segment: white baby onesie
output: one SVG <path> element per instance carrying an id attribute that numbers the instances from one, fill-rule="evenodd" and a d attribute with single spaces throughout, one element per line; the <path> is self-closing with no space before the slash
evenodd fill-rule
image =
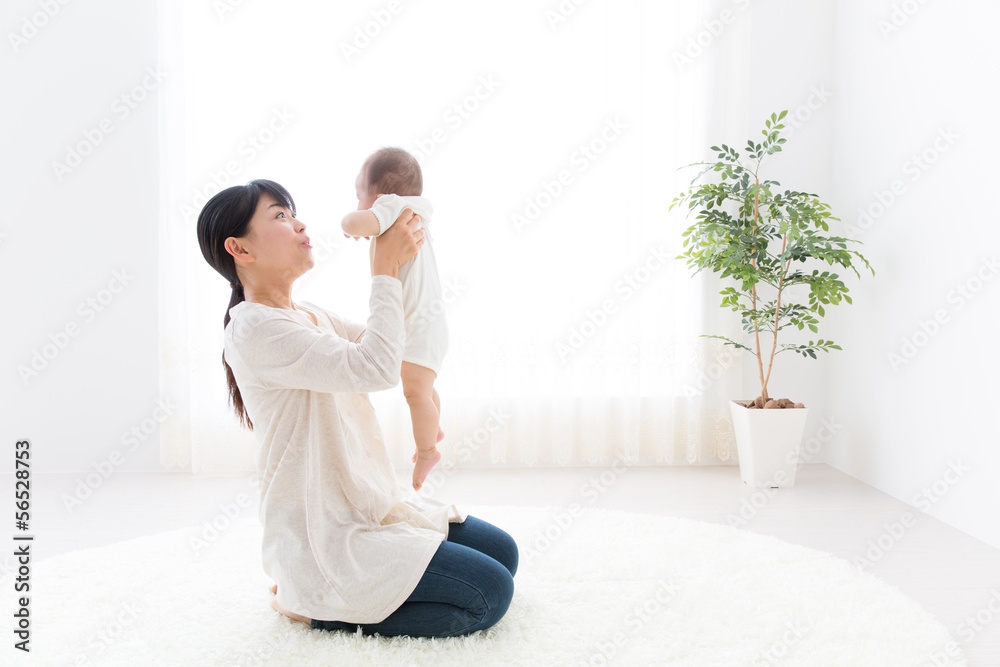
<path id="1" fill-rule="evenodd" d="M 404 208 L 410 208 L 422 218 L 416 229 L 425 229 L 424 242 L 415 256 L 399 267 L 398 277 L 402 285 L 402 296 L 406 337 L 403 361 L 430 368 L 438 375 L 448 347 L 449 336 L 442 297 L 442 288 L 437 268 L 429 225 L 433 211 L 431 203 L 424 197 L 387 194 L 376 199 L 370 210 L 376 215 L 380 228 L 379 235 L 383 234 L 395 221 Z"/>

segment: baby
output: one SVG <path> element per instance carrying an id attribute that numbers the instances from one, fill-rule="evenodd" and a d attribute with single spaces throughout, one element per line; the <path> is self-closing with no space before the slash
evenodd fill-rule
<path id="1" fill-rule="evenodd" d="M 435 445 L 445 437 L 440 427 L 440 400 L 433 385 L 448 347 L 448 327 L 443 313 L 442 290 L 436 265 L 432 239 L 428 228 L 433 210 L 429 201 L 422 197 L 422 172 L 416 159 L 402 148 L 381 148 L 369 156 L 362 166 L 356 180 L 358 210 L 347 214 L 341 223 L 346 236 L 375 238 L 386 231 L 406 207 L 421 217 L 416 229 L 424 229 L 424 242 L 415 256 L 399 268 L 398 277 L 401 282 L 406 338 L 401 371 L 403 391 L 410 410 L 416 452 L 412 460 L 415 464 L 412 479 L 413 488 L 419 491 L 430 469 L 442 458 Z M 374 275 L 374 252 L 377 241 L 373 239 L 371 246 L 371 267 Z"/>

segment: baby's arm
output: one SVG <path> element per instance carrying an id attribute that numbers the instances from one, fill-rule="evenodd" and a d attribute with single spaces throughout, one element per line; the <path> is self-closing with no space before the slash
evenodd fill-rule
<path id="1" fill-rule="evenodd" d="M 370 236 L 377 236 L 380 232 L 380 226 L 377 216 L 370 210 L 361 210 L 351 212 L 344 216 L 342 223 L 343 231 L 348 235 L 357 237 Z"/>

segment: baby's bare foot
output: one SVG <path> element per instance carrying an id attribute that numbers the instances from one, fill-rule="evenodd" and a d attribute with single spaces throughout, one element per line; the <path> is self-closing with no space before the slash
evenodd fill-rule
<path id="1" fill-rule="evenodd" d="M 439 443 L 443 440 L 444 436 L 443 429 L 442 431 L 439 427 L 439 431 L 437 437 L 436 442 Z M 417 451 L 411 458 L 411 462 L 416 463 L 417 459 Z"/>
<path id="2" fill-rule="evenodd" d="M 306 623 L 311 625 L 311 619 L 301 615 L 293 613 L 283 609 L 278 605 L 276 597 L 271 600 L 272 608 L 284 615 L 294 620 Z M 277 589 L 277 585 L 275 585 L 270 588 L 271 592 L 276 594 Z"/>
<path id="3" fill-rule="evenodd" d="M 419 491 L 422 486 L 425 479 L 431 468 L 439 462 L 441 458 L 441 453 L 435 448 L 428 450 L 418 450 L 415 463 L 412 480 L 412 484 L 414 489 Z"/>

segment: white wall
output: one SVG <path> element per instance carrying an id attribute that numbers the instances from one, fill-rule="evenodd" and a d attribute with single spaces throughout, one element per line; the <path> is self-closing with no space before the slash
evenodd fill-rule
<path id="1" fill-rule="evenodd" d="M 1000 523 L 993 510 L 1000 506 L 1000 450 L 995 428 L 986 421 L 996 413 L 998 362 L 995 342 L 1000 301 L 1000 266 L 987 264 L 1000 258 L 1000 228 L 995 210 L 996 168 L 1000 134 L 997 123 L 1000 5 L 982 0 L 957 0 L 946 3 L 843 0 L 837 4 L 833 204 L 853 238 L 858 238 L 878 274 L 855 287 L 855 305 L 840 309 L 830 318 L 832 333 L 846 348 L 829 368 L 827 391 L 830 409 L 846 418 L 845 442 L 830 451 L 832 465 L 999 548 Z M 894 363 L 888 355 L 903 354 L 903 340 L 915 343 L 912 358 Z M 880 215 L 859 219 L 859 207 Z M 926 153 L 924 169 L 913 159 Z M 971 300 L 956 291 L 965 284 Z M 962 474 L 948 471 L 960 461 Z"/>
<path id="2" fill-rule="evenodd" d="M 805 402 L 811 409 L 806 439 L 827 435 L 822 419 L 835 426 L 811 460 L 825 462 L 994 546 L 1000 546 L 1000 523 L 991 510 L 1000 506 L 1000 486 L 992 479 L 1000 469 L 999 439 L 986 423 L 1000 394 L 994 384 L 1000 366 L 992 343 L 999 320 L 1000 280 L 989 262 L 998 259 L 1000 232 L 991 206 L 994 184 L 988 180 L 999 147 L 996 115 L 1000 47 L 994 36 L 1000 24 L 1000 5 L 983 1 L 930 3 L 913 0 L 830 0 L 806 3 L 774 2 L 753 5 L 751 67 L 758 74 L 750 84 L 750 129 L 755 130 L 771 111 L 788 108 L 795 127 L 783 152 L 772 159 L 768 175 L 795 189 L 817 192 L 843 221 L 830 230 L 858 240 L 877 273 L 848 280 L 854 304 L 830 308 L 819 333 L 844 347 L 815 361 L 787 354 L 779 357 L 768 390 Z M 859 218 L 858 208 L 872 208 L 872 218 Z M 927 151 L 926 164 L 923 169 L 913 159 Z M 914 344 L 903 356 L 904 338 Z M 729 137 L 730 142 L 745 143 L 746 137 Z M 967 284 L 970 299 L 957 290 Z M 760 388 L 750 383 L 747 396 Z M 754 377 L 747 359 L 747 378 Z"/>
<path id="3" fill-rule="evenodd" d="M 32 469 L 50 471 L 91 471 L 118 450 L 121 456 L 117 469 L 159 470 L 156 432 L 157 360 L 158 113 L 155 87 L 169 85 L 169 78 L 156 85 L 145 69 L 156 67 L 156 3 L 107 0 L 100 2 L 47 3 L 58 9 L 49 18 L 36 0 L 6 1 L 0 14 L 0 67 L 5 101 L 0 107 L 3 201 L 0 236 L 0 279 L 4 287 L 5 312 L 0 323 L 0 441 L 6 454 L 12 453 L 14 439 L 28 438 L 33 442 Z M 58 178 L 52 163 L 66 161 L 68 151 L 82 143 L 94 145 L 77 167 Z M 48 355 L 43 369 L 24 382 L 17 369 L 30 366 L 34 351 Z M 10 34 L 28 36 L 25 44 L 12 44 Z M 4 456 L 3 469 L 13 469 L 12 456 Z M 115 280 L 115 273 L 125 271 L 124 284 Z"/>

